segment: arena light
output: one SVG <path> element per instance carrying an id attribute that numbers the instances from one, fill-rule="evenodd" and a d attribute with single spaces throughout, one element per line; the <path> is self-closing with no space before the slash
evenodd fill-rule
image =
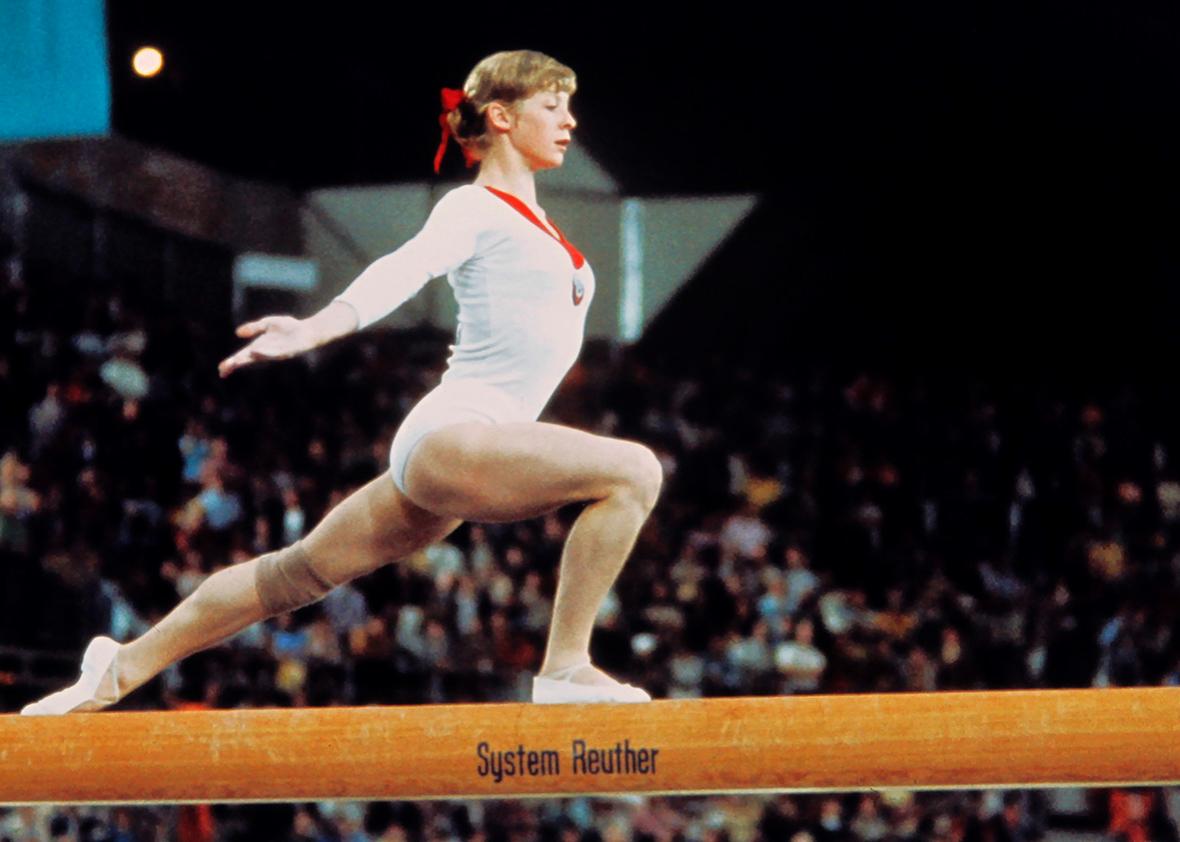
<path id="1" fill-rule="evenodd" d="M 156 76 L 162 70 L 164 63 L 164 57 L 161 51 L 153 46 L 145 46 L 138 49 L 135 53 L 132 60 L 132 67 L 136 74 L 144 78 L 150 78 Z"/>

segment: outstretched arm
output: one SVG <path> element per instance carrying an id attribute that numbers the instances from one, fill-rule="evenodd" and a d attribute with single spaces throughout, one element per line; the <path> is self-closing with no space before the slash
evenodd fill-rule
<path id="1" fill-rule="evenodd" d="M 223 378 L 242 366 L 259 361 L 289 358 L 365 328 L 391 312 L 418 292 L 429 279 L 446 273 L 470 257 L 475 251 L 478 219 L 470 204 L 471 195 L 452 190 L 436 204 L 422 230 L 399 249 L 376 260 L 327 306 L 311 317 L 302 320 L 289 316 L 270 316 L 239 326 L 236 335 L 254 340 L 220 364 L 219 371 Z"/>
<path id="2" fill-rule="evenodd" d="M 346 303 L 335 300 L 313 316 L 303 320 L 285 315 L 268 316 L 239 326 L 235 332 L 241 338 L 254 338 L 251 342 L 219 364 L 219 375 L 224 378 L 238 368 L 259 361 L 285 359 L 300 354 L 357 330 L 358 313 Z"/>

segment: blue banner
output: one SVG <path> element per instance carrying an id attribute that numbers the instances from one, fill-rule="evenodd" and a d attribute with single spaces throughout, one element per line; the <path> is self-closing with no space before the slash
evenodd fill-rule
<path id="1" fill-rule="evenodd" d="M 110 130 L 111 96 L 103 0 L 0 0 L 0 142 L 53 137 L 106 134 Z"/>

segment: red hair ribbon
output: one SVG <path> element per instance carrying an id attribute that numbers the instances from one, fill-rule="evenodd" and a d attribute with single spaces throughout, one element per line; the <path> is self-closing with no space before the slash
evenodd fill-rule
<path id="1" fill-rule="evenodd" d="M 439 117 L 439 121 L 442 131 L 441 138 L 434 161 L 434 173 L 439 173 L 442 160 L 445 154 L 448 140 L 452 134 L 447 117 L 451 111 L 455 110 L 465 99 L 464 91 L 460 89 L 452 89 L 444 87 L 441 91 L 442 112 Z M 467 167 L 471 167 L 475 161 L 465 147 L 460 146 L 465 158 Z"/>

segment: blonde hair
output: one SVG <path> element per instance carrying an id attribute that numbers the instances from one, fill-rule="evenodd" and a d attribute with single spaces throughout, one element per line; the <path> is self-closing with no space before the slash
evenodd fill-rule
<path id="1" fill-rule="evenodd" d="M 543 53 L 529 50 L 497 52 L 483 59 L 472 69 L 463 86 L 464 100 L 447 118 L 453 136 L 458 143 L 478 158 L 490 147 L 491 137 L 487 130 L 485 115 L 487 107 L 494 101 L 512 105 L 540 91 L 551 90 L 573 94 L 576 90 L 576 76 L 570 68 Z"/>

